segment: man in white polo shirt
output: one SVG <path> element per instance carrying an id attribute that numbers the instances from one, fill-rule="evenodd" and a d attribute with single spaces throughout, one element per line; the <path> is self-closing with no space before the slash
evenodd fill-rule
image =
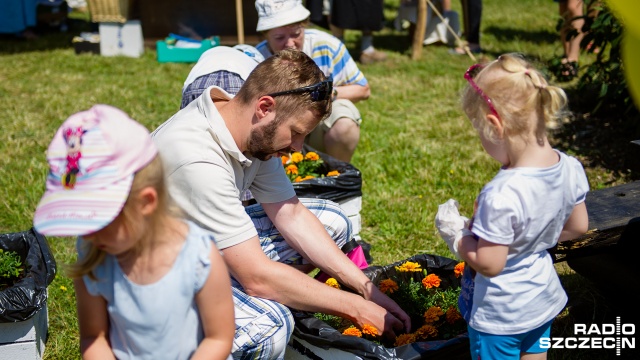
<path id="1" fill-rule="evenodd" d="M 331 110 L 332 81 L 324 75 L 311 58 L 298 50 L 284 50 L 260 63 L 250 74 L 237 94 L 233 96 L 220 87 L 212 86 L 153 132 L 152 138 L 160 150 L 170 182 L 170 194 L 189 219 L 212 232 L 232 277 L 236 330 L 232 353 L 234 359 L 282 359 L 294 324 L 290 308 L 304 311 L 319 312 L 346 317 L 361 327 L 365 324 L 373 325 L 385 338 L 395 338 L 395 331 L 410 330 L 410 318 L 396 303 L 378 289 L 340 249 L 352 239 L 351 223 L 337 203 L 321 199 L 299 200 L 282 166 L 280 156 L 302 148 L 304 139 Z M 353 291 L 341 291 L 314 279 L 306 273 L 317 267 Z M 240 201 L 241 194 L 249 188 L 258 203 L 245 208 Z"/>

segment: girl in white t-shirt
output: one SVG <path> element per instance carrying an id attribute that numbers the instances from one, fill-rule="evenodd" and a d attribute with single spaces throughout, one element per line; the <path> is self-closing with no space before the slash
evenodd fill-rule
<path id="1" fill-rule="evenodd" d="M 78 261 L 68 269 L 75 286 L 80 337 L 80 349 L 83 359 L 229 359 L 235 330 L 234 311 L 229 274 L 211 233 L 179 217 L 171 210 L 162 161 L 147 129 L 116 108 L 105 105 L 97 105 L 88 110 L 72 115 L 62 125 L 48 148 L 47 157 L 50 169 L 45 192 L 36 210 L 34 222 L 35 229 L 46 235 L 61 236 L 77 236 Z"/>
<path id="2" fill-rule="evenodd" d="M 462 94 L 462 107 L 479 135 L 483 147 L 488 154 L 502 164 L 500 171 L 482 190 L 477 199 L 474 217 L 467 226 L 460 216 L 458 231 L 451 236 L 441 233 L 452 252 L 463 259 L 474 274 L 473 281 L 467 281 L 460 299 L 461 309 L 468 323 L 471 359 L 518 359 L 535 360 L 546 359 L 548 349 L 541 346 L 540 339 L 549 337 L 552 320 L 565 306 L 567 299 L 548 252 L 557 242 L 577 237 L 588 231 L 588 217 L 584 200 L 589 187 L 583 167 L 577 160 L 551 147 L 546 136 L 546 125 L 555 120 L 568 101 L 564 91 L 558 87 L 549 85 L 542 74 L 519 55 L 507 54 L 485 65 L 474 65 L 464 74 L 468 84 Z M 440 208 L 436 221 L 439 231 L 443 225 Z"/>

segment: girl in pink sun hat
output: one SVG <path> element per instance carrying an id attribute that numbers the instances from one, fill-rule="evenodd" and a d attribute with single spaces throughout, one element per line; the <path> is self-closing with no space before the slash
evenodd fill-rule
<path id="1" fill-rule="evenodd" d="M 229 359 L 234 335 L 234 311 L 228 271 L 210 233 L 180 217 L 180 212 L 171 205 L 161 159 L 147 129 L 116 108 L 105 105 L 97 105 L 88 110 L 77 113 L 68 118 L 58 130 L 47 151 L 49 170 L 45 192 L 34 215 L 34 228 L 43 234 L 54 236 L 77 236 L 78 261 L 69 267 L 69 275 L 74 279 L 80 334 L 80 348 L 83 358 L 139 359 L 188 358 Z"/>

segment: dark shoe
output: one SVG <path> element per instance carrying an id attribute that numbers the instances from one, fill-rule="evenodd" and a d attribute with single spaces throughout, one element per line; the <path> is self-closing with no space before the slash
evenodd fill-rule
<path id="1" fill-rule="evenodd" d="M 380 51 L 374 50 L 375 51 L 364 53 L 366 52 L 362 52 L 360 56 L 359 62 L 362 64 L 371 64 L 371 63 L 384 61 L 387 59 L 387 55 L 384 53 Z"/>
<path id="2" fill-rule="evenodd" d="M 578 74 L 578 70 L 579 66 L 577 61 L 569 61 L 566 57 L 562 57 L 564 58 L 553 60 L 551 67 L 553 72 L 558 81 L 563 82 L 567 82 L 573 80 Z"/>

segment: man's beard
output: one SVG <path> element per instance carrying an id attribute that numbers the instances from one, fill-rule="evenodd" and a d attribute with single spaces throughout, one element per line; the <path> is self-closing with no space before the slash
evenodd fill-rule
<path id="1" fill-rule="evenodd" d="M 266 161 L 275 153 L 283 149 L 277 149 L 273 146 L 273 142 L 278 126 L 278 119 L 274 119 L 271 123 L 262 128 L 254 129 L 251 132 L 247 152 L 252 156 L 262 161 Z"/>

